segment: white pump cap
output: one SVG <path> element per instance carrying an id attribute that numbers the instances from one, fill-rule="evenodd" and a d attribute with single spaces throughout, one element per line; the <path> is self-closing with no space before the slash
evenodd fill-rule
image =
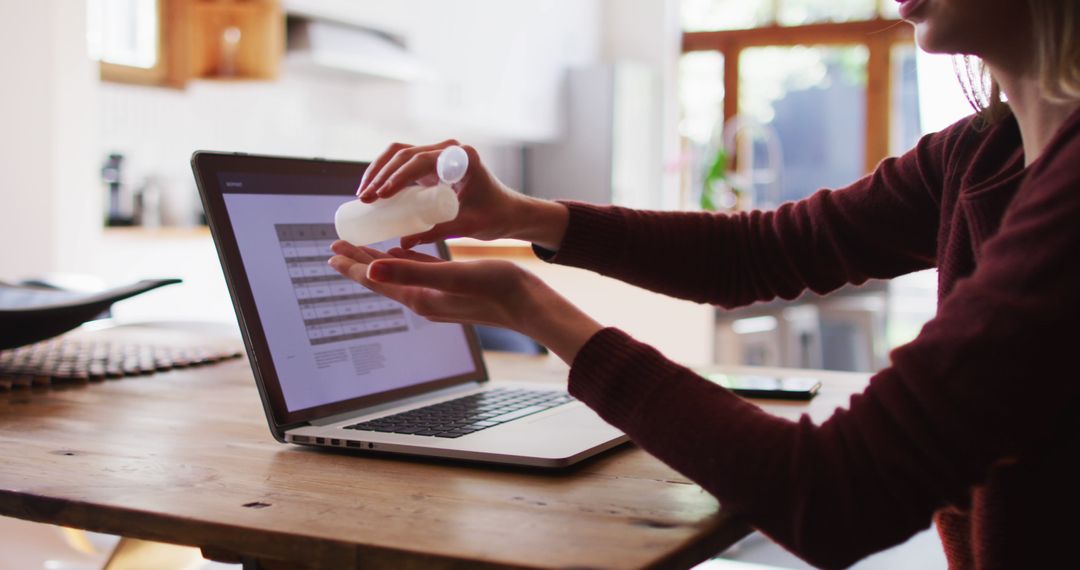
<path id="1" fill-rule="evenodd" d="M 451 185 L 455 184 L 462 180 L 467 172 L 469 164 L 469 159 L 465 150 L 459 146 L 454 145 L 446 148 L 441 152 L 437 160 L 436 169 L 439 178 L 444 184 Z"/>

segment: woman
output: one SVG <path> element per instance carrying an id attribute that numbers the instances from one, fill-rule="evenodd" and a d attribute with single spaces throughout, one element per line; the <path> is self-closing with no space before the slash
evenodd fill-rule
<path id="1" fill-rule="evenodd" d="M 1080 490 L 1073 462 L 1080 454 L 1080 375 L 1073 355 L 1080 347 L 1080 11 L 1077 0 L 908 0 L 900 7 L 924 50 L 979 56 L 1009 100 L 1006 108 L 994 88 L 982 113 L 924 138 L 908 154 L 883 161 L 874 173 L 839 191 L 824 191 L 774 211 L 727 216 L 707 213 L 661 213 L 531 199 L 511 192 L 484 169 L 473 150 L 470 177 L 457 186 L 463 209 L 458 219 L 401 241 L 404 248 L 450 235 L 530 240 L 544 260 L 591 269 L 669 295 L 730 308 L 811 290 L 822 294 L 841 286 L 937 266 L 940 283 L 938 312 L 915 340 L 891 353 L 891 366 L 876 374 L 866 391 L 822 425 L 777 419 L 677 365 L 617 329 L 605 328 L 525 271 L 502 261 L 442 262 L 400 248 L 385 254 L 339 242 L 330 263 L 341 272 L 434 320 L 482 323 L 512 328 L 538 339 L 571 365 L 569 390 L 644 448 L 691 478 L 779 543 L 815 565 L 838 568 L 904 540 L 936 520 L 951 567 L 962 568 L 1038 567 L 1070 560 L 1080 522 Z M 370 166 L 357 192 L 365 202 L 392 195 L 409 183 L 431 176 L 438 151 L 449 143 L 418 147 L 394 145 Z"/>

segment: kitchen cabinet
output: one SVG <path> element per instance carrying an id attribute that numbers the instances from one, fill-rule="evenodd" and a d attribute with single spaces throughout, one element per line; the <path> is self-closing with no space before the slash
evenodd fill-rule
<path id="1" fill-rule="evenodd" d="M 91 55 L 100 60 L 102 80 L 182 88 L 193 79 L 272 79 L 277 76 L 284 47 L 284 17 L 278 0 L 93 0 L 88 7 L 88 33 Z"/>
<path id="2" fill-rule="evenodd" d="M 285 25 L 283 13 L 277 0 L 196 0 L 191 4 L 189 57 L 191 78 L 251 79 L 272 79 L 276 77 L 284 51 Z"/>

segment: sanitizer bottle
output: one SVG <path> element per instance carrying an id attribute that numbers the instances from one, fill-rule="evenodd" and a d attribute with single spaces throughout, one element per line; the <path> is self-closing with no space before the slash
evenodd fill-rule
<path id="1" fill-rule="evenodd" d="M 412 186 L 404 189 L 388 199 L 380 199 L 370 204 L 353 199 L 338 208 L 335 214 L 335 227 L 339 238 L 357 246 L 368 245 L 393 238 L 427 231 L 437 224 L 452 220 L 457 216 L 459 207 L 457 195 L 451 186 L 463 178 L 468 168 L 468 156 L 460 146 L 450 146 L 443 150 L 437 161 L 437 171 L 440 183 L 432 187 Z"/>

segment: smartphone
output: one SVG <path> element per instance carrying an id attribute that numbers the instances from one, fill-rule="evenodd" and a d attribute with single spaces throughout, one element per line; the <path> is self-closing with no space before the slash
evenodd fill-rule
<path id="1" fill-rule="evenodd" d="M 755 375 L 712 373 L 705 377 L 738 395 L 753 398 L 806 401 L 812 399 L 819 391 L 821 387 L 820 381 L 814 378 L 804 377 L 786 377 Z"/>

